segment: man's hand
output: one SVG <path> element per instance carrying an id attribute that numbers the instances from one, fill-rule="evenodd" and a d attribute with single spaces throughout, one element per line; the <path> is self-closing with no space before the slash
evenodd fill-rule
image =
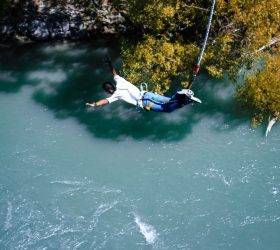
<path id="1" fill-rule="evenodd" d="M 109 64 L 113 63 L 111 61 L 111 58 L 109 54 L 106 54 L 104 61 L 105 63 Z"/>
<path id="2" fill-rule="evenodd" d="M 105 63 L 108 64 L 109 67 L 113 76 L 113 77 L 117 75 L 117 73 L 112 63 L 110 55 L 107 53 L 104 60 Z"/>
<path id="3" fill-rule="evenodd" d="M 96 107 L 96 103 L 94 102 L 92 103 L 87 103 L 84 105 L 92 107 Z"/>
<path id="4" fill-rule="evenodd" d="M 106 99 L 101 99 L 103 100 L 100 100 L 96 102 L 91 103 L 87 103 L 85 104 L 86 106 L 95 107 L 102 106 L 107 104 L 110 102 Z"/>

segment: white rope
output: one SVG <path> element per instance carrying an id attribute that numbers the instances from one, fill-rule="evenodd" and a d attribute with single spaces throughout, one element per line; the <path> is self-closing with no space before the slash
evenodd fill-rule
<path id="1" fill-rule="evenodd" d="M 204 39 L 203 45 L 201 49 L 200 54 L 197 61 L 196 66 L 200 66 L 200 65 L 204 52 L 207 42 L 209 33 L 212 20 L 215 4 L 215 0 L 212 0 L 212 2 L 210 14 L 207 27 L 206 33 Z"/>

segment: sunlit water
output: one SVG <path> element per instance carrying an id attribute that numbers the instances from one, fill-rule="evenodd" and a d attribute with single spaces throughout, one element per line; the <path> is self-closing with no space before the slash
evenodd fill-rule
<path id="1" fill-rule="evenodd" d="M 99 84 L 110 79 L 110 73 L 102 61 L 108 45 L 103 40 L 95 44 L 43 44 L 39 46 L 30 45 L 1 51 L 0 76 L 0 249 L 198 249 L 274 249 L 280 249 L 280 125 L 276 124 L 266 140 L 264 135 L 265 127 L 251 129 L 250 118 L 232 98 L 234 91 L 225 78 L 217 81 L 202 75 L 194 87 L 197 96 L 203 100 L 203 104 L 186 107 L 171 114 L 164 114 L 148 112 L 137 112 L 134 107 L 119 102 L 96 109 L 86 109 L 83 103 L 105 97 Z M 120 68 L 119 51 L 110 49 L 115 64 Z"/>

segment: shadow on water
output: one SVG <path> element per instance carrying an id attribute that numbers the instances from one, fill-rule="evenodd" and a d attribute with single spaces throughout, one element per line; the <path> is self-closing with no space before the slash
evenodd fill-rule
<path id="1" fill-rule="evenodd" d="M 194 126 L 204 117 L 216 117 L 221 120 L 221 126 L 214 127 L 219 131 L 224 124 L 230 124 L 229 129 L 246 121 L 247 117 L 231 97 L 234 91 L 225 83 L 226 79 L 216 81 L 203 75 L 198 78 L 194 89 L 197 95 L 205 102 L 201 105 L 188 106 L 170 114 L 147 112 L 138 112 L 130 105 L 120 102 L 94 109 L 85 108 L 86 102 L 106 97 L 101 88 L 101 82 L 112 79 L 109 70 L 103 62 L 104 56 L 112 41 L 99 40 L 93 44 L 85 43 L 62 43 L 19 46 L 8 51 L 2 51 L 0 58 L 0 92 L 13 93 L 20 91 L 23 86 L 32 86 L 33 91 L 33 100 L 45 106 L 54 113 L 55 117 L 62 119 L 70 117 L 75 118 L 89 130 L 93 136 L 106 139 L 122 140 L 128 137 L 136 139 L 148 139 L 156 141 L 177 141 L 181 140 L 191 133 Z M 110 50 L 111 58 L 120 58 L 118 49 Z M 115 59 L 114 63 L 118 69 L 121 63 L 120 59 Z M 119 48 L 118 41 L 113 41 L 116 48 Z"/>

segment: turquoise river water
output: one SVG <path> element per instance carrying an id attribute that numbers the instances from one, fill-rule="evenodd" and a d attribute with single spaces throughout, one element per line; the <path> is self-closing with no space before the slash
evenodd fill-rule
<path id="1" fill-rule="evenodd" d="M 203 104 L 190 106 L 169 114 L 136 111 L 134 107 L 120 102 L 98 108 L 86 108 L 84 103 L 107 96 L 101 90 L 101 82 L 111 79 L 110 72 L 102 61 L 109 45 L 101 40 L 94 44 L 76 43 L 65 43 L 30 45 L 1 49 L 0 62 L 0 249 L 158 249 L 225 250 L 229 249 L 280 250 L 280 127 L 277 123 L 265 139 L 265 126 L 253 130 L 250 124 L 250 117 L 233 99 L 234 90 L 226 78 L 217 81 L 201 74 L 193 88 L 197 96 L 203 100 Z M 111 49 L 110 51 L 118 70 L 121 64 L 118 49 Z"/>

